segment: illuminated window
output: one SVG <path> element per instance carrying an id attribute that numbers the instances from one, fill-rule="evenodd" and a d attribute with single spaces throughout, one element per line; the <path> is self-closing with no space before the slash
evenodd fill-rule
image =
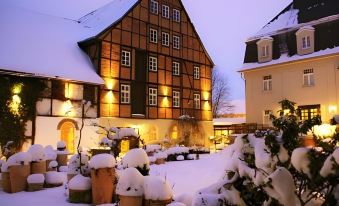
<path id="1" fill-rule="evenodd" d="M 314 80 L 314 73 L 313 69 L 307 69 L 303 71 L 303 85 L 306 86 L 314 86 L 315 81 Z"/>
<path id="2" fill-rule="evenodd" d="M 180 49 L 180 37 L 179 36 L 175 36 L 174 34 L 173 39 L 173 48 L 176 49 Z"/>
<path id="3" fill-rule="evenodd" d="M 180 11 L 176 9 L 173 9 L 173 20 L 176 22 L 180 22 Z"/>
<path id="4" fill-rule="evenodd" d="M 200 109 L 200 94 L 194 94 L 194 109 Z"/>
<path id="5" fill-rule="evenodd" d="M 162 32 L 162 45 L 165 46 L 169 46 L 169 34 L 165 32 Z"/>
<path id="6" fill-rule="evenodd" d="M 169 11 L 169 6 L 165 5 L 162 5 L 162 16 L 165 18 L 169 19 L 170 18 Z"/>
<path id="7" fill-rule="evenodd" d="M 121 97 L 120 96 L 121 103 L 128 104 L 130 103 L 130 85 L 126 85 L 122 84 L 121 87 L 120 95 Z"/>
<path id="8" fill-rule="evenodd" d="M 157 106 L 157 89 L 153 88 L 149 88 L 149 105 L 153 106 Z"/>
<path id="9" fill-rule="evenodd" d="M 172 65 L 173 71 L 173 75 L 179 76 L 180 74 L 180 64 L 181 63 L 177 62 L 174 61 Z"/>
<path id="10" fill-rule="evenodd" d="M 150 42 L 154 43 L 158 43 L 157 42 L 158 31 L 154 29 L 150 28 Z"/>
<path id="11" fill-rule="evenodd" d="M 122 66 L 126 66 L 128 67 L 130 66 L 131 54 L 129 51 L 122 50 L 121 60 L 121 64 Z"/>
<path id="12" fill-rule="evenodd" d="M 271 91 L 272 89 L 272 79 L 271 75 L 267 75 L 269 76 L 264 76 L 263 79 L 263 91 Z"/>
<path id="13" fill-rule="evenodd" d="M 196 66 L 194 66 L 194 79 L 200 79 L 200 67 Z"/>
<path id="14" fill-rule="evenodd" d="M 158 2 L 154 0 L 151 0 L 150 5 L 150 12 L 154 14 L 158 14 Z"/>
<path id="15" fill-rule="evenodd" d="M 180 107 L 180 92 L 177 91 L 173 91 L 173 107 Z"/>
<path id="16" fill-rule="evenodd" d="M 155 57 L 149 57 L 149 70 L 152 71 L 157 71 L 157 58 Z"/>
<path id="17" fill-rule="evenodd" d="M 321 112 L 320 109 L 320 105 L 306 105 L 304 106 L 299 106 L 298 108 L 299 112 L 299 116 L 301 120 L 305 120 L 312 119 L 312 118 L 317 116 L 318 114 L 320 117 Z"/>
<path id="18" fill-rule="evenodd" d="M 310 38 L 311 40 L 310 36 L 304 36 L 306 37 L 302 37 L 302 49 L 307 49 L 311 47 L 311 42 Z"/>

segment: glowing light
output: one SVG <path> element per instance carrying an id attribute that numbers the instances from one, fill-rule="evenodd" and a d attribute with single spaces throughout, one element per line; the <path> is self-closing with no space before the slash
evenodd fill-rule
<path id="1" fill-rule="evenodd" d="M 163 101 L 162 99 L 162 107 L 169 107 L 169 101 L 167 97 L 164 97 Z"/>
<path id="2" fill-rule="evenodd" d="M 203 94 L 204 100 L 209 100 L 209 96 L 210 96 L 209 92 L 204 92 Z"/>
<path id="3" fill-rule="evenodd" d="M 166 87 L 163 87 L 163 92 L 164 96 L 168 96 L 168 87 L 164 86 Z"/>
<path id="4" fill-rule="evenodd" d="M 113 89 L 115 85 L 115 83 L 113 79 L 105 79 L 105 84 L 107 89 L 112 90 L 113 90 Z"/>
<path id="5" fill-rule="evenodd" d="M 114 101 L 114 96 L 113 91 L 108 91 L 110 92 L 107 92 L 105 97 L 107 102 L 108 103 L 113 103 Z"/>
<path id="6" fill-rule="evenodd" d="M 290 113 L 290 110 L 289 109 L 285 109 L 284 111 L 283 109 L 284 115 L 286 115 Z"/>
<path id="7" fill-rule="evenodd" d="M 70 83 L 66 83 L 65 86 L 65 98 L 69 98 L 69 99 L 73 97 L 74 85 Z"/>
<path id="8" fill-rule="evenodd" d="M 15 84 L 12 89 L 12 93 L 15 94 L 20 94 L 21 93 L 23 84 L 19 83 L 17 84 Z"/>
<path id="9" fill-rule="evenodd" d="M 329 113 L 332 114 L 336 114 L 337 112 L 337 106 L 335 105 L 329 105 L 328 110 L 329 108 Z"/>
<path id="10" fill-rule="evenodd" d="M 64 102 L 63 105 L 63 111 L 66 116 L 70 116 L 74 115 L 73 112 L 73 108 L 74 108 L 71 101 L 69 100 L 68 100 Z"/>
<path id="11" fill-rule="evenodd" d="M 335 134 L 336 130 L 336 126 L 334 125 L 327 124 L 324 124 L 320 125 L 315 125 L 313 128 L 314 134 L 319 138 L 324 139 L 332 137 Z"/>
<path id="12" fill-rule="evenodd" d="M 19 111 L 21 102 L 21 98 L 16 94 L 12 96 L 12 100 L 9 105 L 11 112 L 16 115 L 19 115 Z"/>
<path id="13" fill-rule="evenodd" d="M 203 110 L 209 110 L 210 109 L 210 105 L 208 101 L 205 101 L 205 102 L 203 106 Z"/>

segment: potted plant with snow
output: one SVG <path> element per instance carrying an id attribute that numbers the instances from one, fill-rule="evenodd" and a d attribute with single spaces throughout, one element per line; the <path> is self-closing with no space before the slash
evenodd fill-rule
<path id="1" fill-rule="evenodd" d="M 45 178 L 43 174 L 32 174 L 28 176 L 27 181 L 28 185 L 28 189 L 27 190 L 31 192 L 36 191 L 42 190 L 44 185 Z"/>
<path id="2" fill-rule="evenodd" d="M 149 175 L 150 166 L 148 165 L 150 164 L 149 159 L 145 150 L 138 148 L 137 149 L 133 149 L 127 152 L 125 156 L 122 159 L 122 164 L 124 168 L 134 167 L 134 168 L 138 169 L 141 174 L 145 176 Z"/>
<path id="3" fill-rule="evenodd" d="M 10 178 L 11 186 L 11 192 L 14 193 L 18 192 L 25 191 L 27 187 L 27 178 L 30 174 L 30 168 L 31 156 L 29 153 L 25 152 L 20 152 L 13 155 L 8 159 L 7 164 Z"/>
<path id="4" fill-rule="evenodd" d="M 86 154 L 82 153 L 81 154 L 81 159 L 79 154 L 76 154 L 72 156 L 69 162 L 67 174 L 67 178 L 69 182 L 75 175 L 81 174 L 84 176 L 89 176 L 90 172 L 89 163 L 89 158 Z M 81 164 L 80 162 L 81 160 Z"/>
<path id="5" fill-rule="evenodd" d="M 127 168 L 121 172 L 117 186 L 117 192 L 119 200 L 119 206 L 142 206 L 143 198 L 143 182 L 144 178 L 139 171 L 135 168 Z"/>
<path id="6" fill-rule="evenodd" d="M 44 174 L 46 171 L 46 159 L 45 152 L 43 146 L 42 146 L 38 144 L 34 144 L 29 148 L 28 153 L 30 153 L 31 157 L 32 157 L 31 166 L 31 174 Z"/>
<path id="7" fill-rule="evenodd" d="M 57 161 L 59 166 L 67 166 L 67 158 L 69 154 L 69 151 L 67 150 L 65 142 L 61 141 L 60 140 L 57 144 Z"/>
<path id="8" fill-rule="evenodd" d="M 57 157 L 57 153 L 56 152 L 51 145 L 49 145 L 45 147 L 44 150 L 46 158 L 46 170 L 48 170 L 50 162 L 55 161 L 56 161 Z"/>
<path id="9" fill-rule="evenodd" d="M 146 176 L 148 177 L 144 177 L 144 182 L 143 186 L 144 190 L 144 206 L 165 206 L 170 203 L 172 202 L 173 193 L 172 189 L 166 180 L 160 177 L 154 176 Z"/>
<path id="10" fill-rule="evenodd" d="M 91 169 L 92 189 L 92 203 L 95 205 L 105 204 L 108 203 L 112 203 L 113 196 L 115 191 L 115 184 L 116 180 L 115 175 L 115 169 L 116 161 L 113 155 L 107 154 L 99 154 L 92 157 L 90 161 L 89 165 Z"/>
<path id="11" fill-rule="evenodd" d="M 46 187 L 49 188 L 62 186 L 64 182 L 64 175 L 60 172 L 52 171 L 48 171 L 46 174 Z"/>
<path id="12" fill-rule="evenodd" d="M 167 156 L 168 155 L 164 152 L 156 152 L 158 153 L 154 153 L 156 154 L 154 155 L 156 159 L 155 164 L 159 165 L 161 164 L 165 164 Z"/>
<path id="13" fill-rule="evenodd" d="M 77 175 L 69 181 L 68 187 L 69 189 L 69 201 L 72 203 L 85 203 L 89 204 L 92 202 L 91 185 L 91 180 L 89 177 L 85 177 L 80 174 Z"/>
<path id="14" fill-rule="evenodd" d="M 47 171 L 57 171 L 58 165 L 57 161 L 53 161 L 49 162 L 49 163 Z"/>

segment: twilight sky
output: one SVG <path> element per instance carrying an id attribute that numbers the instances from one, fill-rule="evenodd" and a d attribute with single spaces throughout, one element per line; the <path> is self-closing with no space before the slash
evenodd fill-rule
<path id="1" fill-rule="evenodd" d="M 244 82 L 237 71 L 242 67 L 245 49 L 245 40 L 257 32 L 267 23 L 288 5 L 293 1 L 291 0 L 238 0 L 234 1 L 226 0 L 182 0 L 204 44 L 215 64 L 227 78 L 231 96 L 230 98 L 236 106 L 234 113 L 245 113 L 245 91 Z"/>

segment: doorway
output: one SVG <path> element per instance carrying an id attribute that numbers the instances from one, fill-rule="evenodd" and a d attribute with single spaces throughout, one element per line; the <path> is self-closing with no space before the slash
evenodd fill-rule
<path id="1" fill-rule="evenodd" d="M 72 122 L 66 121 L 67 122 L 63 122 L 60 128 L 60 140 L 65 142 L 66 146 L 68 150 L 71 154 L 74 154 L 75 142 L 75 132 L 76 128 L 74 124 Z"/>

